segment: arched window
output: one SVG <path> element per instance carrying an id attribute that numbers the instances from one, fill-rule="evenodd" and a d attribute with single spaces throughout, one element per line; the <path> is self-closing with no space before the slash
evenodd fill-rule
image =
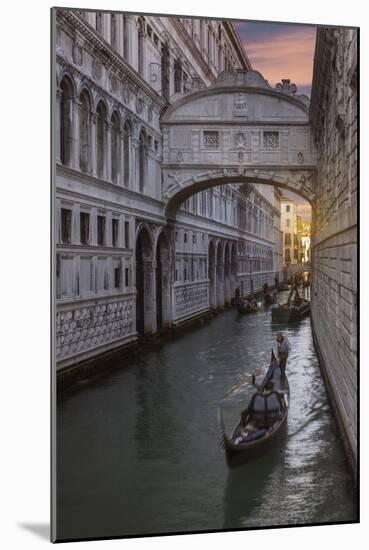
<path id="1" fill-rule="evenodd" d="M 130 126 L 127 121 L 124 126 L 123 135 L 123 151 L 124 159 L 123 157 L 124 173 L 124 183 L 125 187 L 130 188 L 130 144 L 131 130 Z"/>
<path id="2" fill-rule="evenodd" d="M 69 165 L 71 160 L 72 134 L 72 111 L 73 87 L 69 77 L 64 77 L 61 84 L 60 118 L 60 159 L 63 165 Z"/>
<path id="3" fill-rule="evenodd" d="M 145 136 L 142 131 L 139 138 L 138 155 L 138 169 L 139 189 L 142 193 L 145 187 L 146 179 L 146 163 L 145 140 Z"/>
<path id="4" fill-rule="evenodd" d="M 120 125 L 118 116 L 115 111 L 112 116 L 111 123 L 111 163 L 112 179 L 113 183 L 118 183 L 119 167 L 119 144 L 120 140 L 119 135 L 119 131 Z"/>
<path id="5" fill-rule="evenodd" d="M 98 177 L 104 178 L 105 173 L 105 149 L 106 135 L 105 131 L 106 115 L 106 110 L 105 106 L 101 100 L 97 107 L 97 115 L 96 142 L 96 151 L 97 173 Z"/>
<path id="6" fill-rule="evenodd" d="M 80 111 L 79 131 L 80 139 L 80 149 L 79 154 L 80 168 L 82 172 L 90 172 L 90 114 L 91 108 L 89 95 L 85 89 L 81 94 L 80 99 L 81 106 Z"/>

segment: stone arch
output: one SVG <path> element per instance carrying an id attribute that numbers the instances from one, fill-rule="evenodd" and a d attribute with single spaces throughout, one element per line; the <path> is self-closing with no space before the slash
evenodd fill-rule
<path id="1" fill-rule="evenodd" d="M 228 170 L 225 169 L 217 171 L 211 171 L 187 178 L 181 182 L 176 174 L 168 174 L 166 195 L 167 201 L 165 209 L 166 216 L 174 220 L 178 210 L 184 201 L 193 195 L 201 191 L 228 184 L 237 184 L 244 183 L 248 184 L 257 183 L 274 186 L 283 189 L 289 190 L 305 199 L 314 209 L 314 203 L 315 195 L 314 191 L 315 173 L 308 172 L 296 175 L 292 173 L 283 175 L 267 171 L 240 169 Z"/>
<path id="2" fill-rule="evenodd" d="M 155 279 L 153 276 L 153 245 L 150 231 L 145 224 L 141 224 L 136 233 L 135 257 L 136 265 L 135 271 L 136 303 L 136 332 L 141 335 L 153 332 L 152 328 L 153 314 L 153 307 L 152 298 L 155 287 Z"/>
<path id="3" fill-rule="evenodd" d="M 60 80 L 60 135 L 59 139 L 60 147 L 60 159 L 61 163 L 67 166 L 70 166 L 72 162 L 73 132 L 74 105 L 75 95 L 75 84 L 73 79 L 68 73 L 64 73 Z"/>
<path id="4" fill-rule="evenodd" d="M 131 121 L 129 117 L 127 117 L 124 122 L 123 129 L 123 178 L 124 186 L 128 188 L 131 187 L 131 146 L 132 134 L 133 130 Z"/>
<path id="5" fill-rule="evenodd" d="M 103 99 L 99 99 L 96 109 L 96 159 L 97 175 L 104 180 L 107 176 L 107 142 L 106 127 L 108 120 L 107 116 L 108 111 L 106 103 Z"/>
<path id="6" fill-rule="evenodd" d="M 118 184 L 120 179 L 120 168 L 121 164 L 120 159 L 120 145 L 121 123 L 120 117 L 118 112 L 114 109 L 111 115 L 111 149 L 110 153 L 111 157 L 111 179 L 113 183 Z"/>

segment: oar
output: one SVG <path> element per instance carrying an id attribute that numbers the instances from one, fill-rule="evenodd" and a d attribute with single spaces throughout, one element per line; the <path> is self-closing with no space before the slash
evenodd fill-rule
<path id="1" fill-rule="evenodd" d="M 242 380 L 237 384 L 231 388 L 226 392 L 222 398 L 209 402 L 209 404 L 213 404 L 223 399 L 229 395 L 231 393 L 241 386 L 251 382 L 254 374 L 256 376 L 263 373 L 263 369 L 260 367 L 254 370 L 254 372 L 250 374 L 247 374 L 247 377 Z"/>

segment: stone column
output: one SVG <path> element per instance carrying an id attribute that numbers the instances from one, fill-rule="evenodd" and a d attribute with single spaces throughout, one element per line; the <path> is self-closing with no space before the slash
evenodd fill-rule
<path id="1" fill-rule="evenodd" d="M 90 124 L 91 130 L 90 128 L 91 142 L 90 147 L 91 151 L 90 156 L 91 160 L 90 171 L 91 169 L 91 173 L 95 178 L 97 175 L 97 167 L 96 146 L 97 148 L 96 139 L 96 125 L 97 117 L 96 113 L 91 113 L 90 118 Z"/>
<path id="2" fill-rule="evenodd" d="M 119 13 L 115 14 L 116 20 L 116 34 L 117 32 L 116 40 L 117 50 L 119 54 L 123 57 L 124 56 L 123 27 L 123 21 L 124 15 L 122 14 L 117 14 Z"/>
<path id="3" fill-rule="evenodd" d="M 171 327 L 171 320 L 172 322 L 171 313 L 171 263 L 168 261 L 161 261 L 162 290 L 162 314 L 163 328 Z"/>
<path id="4" fill-rule="evenodd" d="M 97 209 L 98 208 L 95 207 L 91 208 L 90 219 L 90 223 L 91 227 L 90 232 L 91 230 L 90 238 L 91 236 L 91 245 L 96 246 L 97 244 Z"/>
<path id="5" fill-rule="evenodd" d="M 112 158 L 111 139 L 111 135 L 112 125 L 110 121 L 106 121 L 105 128 L 105 135 L 106 139 L 104 145 L 104 154 L 105 158 L 104 167 L 104 178 L 108 180 L 108 181 L 112 181 L 112 164 L 111 162 Z"/>
<path id="6" fill-rule="evenodd" d="M 59 87 L 56 92 L 56 102 L 55 125 L 55 158 L 56 162 L 61 162 L 60 145 L 60 141 L 61 123 L 60 119 L 61 115 L 61 98 L 62 92 Z"/>
<path id="7" fill-rule="evenodd" d="M 72 126 L 71 149 L 71 165 L 74 169 L 78 170 L 80 169 L 79 156 L 79 128 L 80 112 L 81 104 L 79 100 L 74 99 L 73 102 L 72 111 L 73 115 L 72 120 Z"/>
<path id="8" fill-rule="evenodd" d="M 217 307 L 221 309 L 224 305 L 224 265 L 223 263 L 219 263 L 218 265 L 217 263 L 217 292 L 216 296 L 217 300 Z"/>
<path id="9" fill-rule="evenodd" d="M 122 186 L 123 188 L 124 184 L 124 131 L 122 128 L 119 130 L 118 139 L 118 168 L 117 181 L 118 185 Z"/>
<path id="10" fill-rule="evenodd" d="M 71 243 L 74 244 L 80 244 L 80 207 L 78 203 L 74 203 L 72 209 L 72 218 L 71 239 Z"/>
<path id="11" fill-rule="evenodd" d="M 156 307 L 156 261 L 143 261 L 144 281 L 144 333 L 153 334 L 157 332 Z"/>
<path id="12" fill-rule="evenodd" d="M 129 167 L 130 171 L 130 175 L 129 179 L 131 184 L 130 188 L 136 191 L 140 190 L 139 189 L 138 172 L 139 174 L 138 163 L 139 162 L 138 155 L 138 146 L 139 144 L 137 139 L 131 136 L 130 143 L 131 143 L 130 152 L 130 165 Z"/>
<path id="13" fill-rule="evenodd" d="M 133 64 L 132 53 L 132 37 L 133 31 L 134 19 L 132 15 L 124 15 L 125 21 L 125 26 L 124 30 L 125 30 L 127 36 L 123 38 L 126 40 L 127 49 L 125 58 L 128 63 L 132 65 Z"/>

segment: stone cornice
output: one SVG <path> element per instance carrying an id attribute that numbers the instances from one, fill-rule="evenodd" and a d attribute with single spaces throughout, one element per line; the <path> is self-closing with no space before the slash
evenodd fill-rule
<path id="1" fill-rule="evenodd" d="M 139 75 L 137 71 L 122 58 L 82 17 L 72 10 L 58 10 L 57 15 L 57 20 L 62 21 L 71 28 L 74 34 L 78 31 L 83 37 L 87 39 L 88 43 L 94 50 L 94 57 L 100 56 L 102 62 L 108 65 L 109 69 L 114 71 L 118 77 L 125 79 L 133 87 L 142 91 L 154 104 L 158 105 L 161 111 L 168 103 Z"/>
<path id="2" fill-rule="evenodd" d="M 242 43 L 238 34 L 232 22 L 230 21 L 224 21 L 224 26 L 235 50 L 238 55 L 242 68 L 249 70 L 253 68 L 252 67 Z"/>

